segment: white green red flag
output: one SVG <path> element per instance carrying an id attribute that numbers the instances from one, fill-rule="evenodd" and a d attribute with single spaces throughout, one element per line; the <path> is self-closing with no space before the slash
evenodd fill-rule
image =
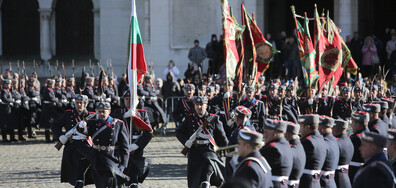
<path id="1" fill-rule="evenodd" d="M 147 72 L 147 68 L 145 58 L 143 46 L 137 17 L 135 0 L 132 0 L 132 9 L 131 13 L 129 33 L 128 50 L 128 64 L 127 68 L 128 76 L 128 80 L 131 97 L 130 99 L 131 103 L 130 110 L 135 113 L 136 107 L 138 103 L 137 92 L 137 84 L 143 75 Z M 140 121 L 141 119 L 137 117 L 133 117 L 134 122 L 144 123 L 144 121 Z"/>

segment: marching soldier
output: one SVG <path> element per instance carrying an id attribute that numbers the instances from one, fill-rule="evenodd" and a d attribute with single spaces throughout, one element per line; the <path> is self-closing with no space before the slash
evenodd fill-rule
<path id="1" fill-rule="evenodd" d="M 353 131 L 353 133 L 350 137 L 351 140 L 354 147 L 354 151 L 352 159 L 349 166 L 349 174 L 350 182 L 353 183 L 354 181 L 355 174 L 364 163 L 364 161 L 359 150 L 359 148 L 361 145 L 361 138 L 362 132 L 367 131 L 368 131 L 367 124 L 368 126 L 369 118 L 368 113 L 361 111 L 356 111 L 352 116 L 352 122 L 351 126 Z"/>
<path id="2" fill-rule="evenodd" d="M 64 135 L 62 131 L 63 127 L 67 133 L 74 128 L 76 128 L 75 126 L 82 121 L 84 121 L 87 117 L 91 118 L 95 115 L 94 112 L 89 112 L 86 110 L 86 106 L 88 103 L 88 97 L 84 95 L 76 95 L 75 102 L 75 109 L 67 110 L 58 118 L 51 124 L 51 129 L 53 133 L 54 140 L 59 140 L 65 147 L 63 151 L 61 170 L 61 182 L 68 182 L 76 187 L 83 187 L 83 185 L 88 183 L 85 180 L 85 173 L 89 165 L 89 161 L 88 160 L 91 149 L 91 145 L 90 144 L 91 140 L 87 140 L 87 137 L 83 134 L 75 130 L 72 134 Z"/>
<path id="3" fill-rule="evenodd" d="M 195 86 L 192 84 L 186 84 L 184 87 L 184 89 L 185 97 L 179 100 L 176 107 L 175 111 L 173 113 L 174 118 L 177 126 L 181 124 L 183 120 L 186 116 L 187 115 L 194 112 L 194 108 L 193 99 L 195 91 Z"/>
<path id="4" fill-rule="evenodd" d="M 392 168 L 388 162 L 383 150 L 387 143 L 387 137 L 383 135 L 372 132 L 368 132 L 364 131 L 361 136 L 362 144 L 359 149 L 363 158 L 365 161 L 364 165 L 358 171 L 355 176 L 355 180 L 353 184 L 354 188 L 376 187 L 381 188 L 387 188 L 395 186 L 395 177 Z"/>
<path id="5" fill-rule="evenodd" d="M 369 118 L 368 128 L 371 132 L 375 132 L 380 134 L 386 136 L 388 131 L 388 125 L 383 122 L 379 117 L 380 108 L 381 108 L 379 104 L 368 104 L 364 105 L 364 110 L 369 114 L 370 120 Z"/>
<path id="6" fill-rule="evenodd" d="M 395 175 L 396 171 L 396 130 L 392 129 L 388 131 L 388 139 L 387 150 L 390 166 L 391 164 L 393 172 Z"/>
<path id="7" fill-rule="evenodd" d="M 248 87 L 245 87 L 246 92 L 246 96 L 240 103 L 240 105 L 244 106 L 250 110 L 251 112 L 250 122 L 255 128 L 258 132 L 263 132 L 263 127 L 259 125 L 263 125 L 266 117 L 265 116 L 265 107 L 263 102 L 255 98 L 255 88 L 251 86 L 246 86 Z"/>
<path id="8" fill-rule="evenodd" d="M 185 119 L 176 131 L 176 136 L 181 143 L 186 147 L 190 149 L 188 155 L 188 164 L 187 171 L 188 187 L 209 187 L 212 174 L 216 174 L 220 173 L 216 167 L 218 165 L 210 165 L 219 160 L 217 155 L 215 154 L 214 149 L 215 145 L 221 146 L 225 146 L 228 144 L 228 140 L 225 134 L 222 123 L 220 121 L 217 115 L 210 114 L 206 111 L 208 100 L 205 96 L 199 96 L 194 99 L 194 103 L 195 113 L 187 115 Z M 204 126 L 205 122 L 209 124 L 205 128 Z M 200 127 L 203 127 L 201 130 Z"/>
<path id="9" fill-rule="evenodd" d="M 322 135 L 319 134 L 318 128 L 319 120 L 319 116 L 315 114 L 311 114 L 309 115 L 304 115 L 299 117 L 299 123 L 301 126 L 300 132 L 302 137 L 301 139 L 301 143 L 304 148 L 306 155 L 306 161 L 305 168 L 301 177 L 300 182 L 300 187 L 320 187 L 320 178 L 321 170 L 325 161 L 326 155 L 326 144 L 324 140 Z"/>
<path id="10" fill-rule="evenodd" d="M 378 87 L 377 85 L 373 85 L 372 87 L 371 85 L 371 88 L 369 96 L 366 102 L 370 103 L 374 101 L 378 101 L 381 100 L 377 97 L 378 93 Z"/>
<path id="11" fill-rule="evenodd" d="M 336 139 L 333 135 L 332 133 L 332 129 L 334 125 L 334 119 L 331 118 L 327 116 L 320 116 L 319 131 L 320 133 L 323 137 L 326 144 L 324 147 L 326 147 L 326 156 L 325 161 L 322 168 L 321 179 L 321 187 L 336 188 L 336 185 L 334 180 L 335 172 L 337 168 L 339 160 L 339 156 L 340 156 L 338 144 Z"/>
<path id="12" fill-rule="evenodd" d="M 236 168 L 236 170 L 232 179 L 235 179 L 241 181 L 246 181 L 249 187 L 256 188 L 268 188 L 273 186 L 271 179 L 271 168 L 264 157 L 260 154 L 259 150 L 263 143 L 262 144 L 263 134 L 254 131 L 241 130 L 238 135 L 238 142 L 239 164 Z"/>
<path id="13" fill-rule="evenodd" d="M 351 117 L 352 111 L 352 100 L 350 96 L 351 88 L 347 86 L 343 86 L 341 90 L 341 97 L 337 98 L 339 99 L 335 101 L 334 105 L 333 114 L 333 118 L 336 119 L 340 119 L 347 120 Z"/>
<path id="14" fill-rule="evenodd" d="M 286 131 L 287 127 L 286 122 L 277 120 L 267 120 L 264 125 L 264 134 L 265 145 L 259 150 L 262 155 L 268 162 L 272 170 L 272 181 L 275 188 L 286 187 L 288 186 L 288 182 L 289 176 L 291 172 L 293 163 L 293 157 L 291 151 L 289 142 L 285 139 L 284 135 Z"/>
<path id="15" fill-rule="evenodd" d="M 56 98 L 54 91 L 54 84 L 55 84 L 53 79 L 48 79 L 46 83 L 47 83 L 47 85 L 43 92 L 43 100 L 42 105 L 43 103 L 42 115 L 40 116 L 40 120 L 39 125 L 40 123 L 40 128 L 44 128 L 45 130 L 45 136 L 46 142 L 52 142 L 50 138 L 50 126 L 56 118 L 57 118 L 58 114 L 56 106 L 56 103 L 58 103 L 58 98 Z"/>
<path id="16" fill-rule="evenodd" d="M 23 130 L 24 128 L 22 122 L 23 116 L 22 109 L 23 111 L 22 101 L 22 97 L 19 91 L 19 83 L 17 79 L 13 79 L 12 81 L 11 90 L 11 94 L 13 98 L 12 112 L 12 116 L 10 117 L 12 120 L 11 126 L 13 130 L 10 131 L 12 131 L 11 136 L 15 135 L 13 134 L 14 130 L 17 129 L 18 131 L 18 139 L 19 141 L 23 141 L 27 140 L 23 137 Z M 15 138 L 11 138 L 11 140 L 15 140 Z"/>
<path id="17" fill-rule="evenodd" d="M 388 108 L 388 103 L 384 101 L 374 101 L 373 104 L 379 104 L 381 108 L 379 114 L 379 119 L 381 119 L 387 126 L 388 128 L 389 126 L 389 119 L 386 113 L 387 113 L 389 106 Z"/>
<path id="18" fill-rule="evenodd" d="M 96 187 L 116 187 L 121 185 L 130 178 L 122 173 L 127 166 L 129 158 L 128 138 L 128 132 L 123 121 L 110 116 L 111 107 L 109 102 L 99 102 L 96 109 L 98 119 L 82 121 L 78 124 L 78 130 L 88 136 L 92 136 L 93 148 L 90 155 L 92 172 L 94 181 Z"/>
<path id="19" fill-rule="evenodd" d="M 336 137 L 339 149 L 339 157 L 338 164 L 337 168 L 335 172 L 335 178 L 334 180 L 338 188 L 339 187 L 345 188 L 349 188 L 351 187 L 351 183 L 348 174 L 349 165 L 352 159 L 353 155 L 354 148 L 353 144 L 351 140 L 347 135 L 348 123 L 347 121 L 339 120 L 335 120 L 335 123 L 332 131 L 334 136 Z"/>
<path id="20" fill-rule="evenodd" d="M 67 79 L 66 86 L 65 91 L 66 89 L 66 97 L 68 101 L 68 105 L 67 105 L 66 109 L 74 109 L 75 90 L 75 82 L 74 77 L 71 77 Z"/>
<path id="21" fill-rule="evenodd" d="M 87 106 L 87 110 L 91 112 L 94 112 L 95 110 L 95 101 L 99 101 L 99 97 L 95 95 L 93 86 L 94 82 L 94 78 L 92 77 L 87 77 L 86 80 L 86 86 L 84 90 L 83 92 L 82 90 L 82 94 L 87 96 L 89 101 L 88 105 Z M 79 83 L 82 84 L 84 83 Z"/>
<path id="22" fill-rule="evenodd" d="M 12 116 L 12 107 L 14 100 L 11 93 L 11 80 L 7 79 L 3 79 L 3 90 L 2 88 L 1 93 L 0 118 L 1 122 L 0 127 L 2 132 L 2 136 L 3 142 L 17 141 L 15 138 L 14 131 L 12 125 L 12 119 L 9 117 Z M 10 140 L 7 139 L 7 133 L 10 134 Z"/>
<path id="23" fill-rule="evenodd" d="M 352 111 L 354 112 L 358 111 L 362 111 L 363 109 L 364 100 L 363 99 L 363 88 L 360 86 L 355 86 L 353 90 L 354 92 L 353 91 L 354 95 L 354 98 L 352 104 Z"/>
<path id="24" fill-rule="evenodd" d="M 293 163 L 291 172 L 289 178 L 289 182 L 288 180 L 289 187 L 298 187 L 300 183 L 300 179 L 303 174 L 304 166 L 305 168 L 306 159 L 306 155 L 303 147 L 298 136 L 299 132 L 300 132 L 300 128 L 299 124 L 296 124 L 292 122 L 287 122 L 287 127 L 286 131 L 285 138 L 289 141 L 291 149 L 291 153 L 293 157 Z"/>
<path id="25" fill-rule="evenodd" d="M 130 110 L 131 101 L 130 103 L 130 92 L 128 88 L 124 93 L 123 97 L 125 108 L 116 110 L 113 114 L 115 118 L 119 118 L 124 120 L 127 125 L 127 130 L 130 134 L 131 140 L 132 141 L 129 145 L 129 160 L 128 165 L 125 170 L 124 173 L 130 177 L 130 181 L 126 184 L 132 188 L 137 188 L 139 183 L 143 183 L 143 181 L 148 174 L 148 165 L 146 165 L 146 162 L 150 162 L 152 161 L 143 157 L 144 149 L 151 140 L 153 136 L 152 130 L 150 125 L 148 115 L 146 111 L 141 109 L 137 109 L 136 116 L 133 117 L 133 125 L 131 129 L 130 124 L 132 113 Z M 137 117 L 143 120 L 146 123 L 142 123 L 139 121 L 135 121 Z"/>
<path id="26" fill-rule="evenodd" d="M 316 98 L 315 94 L 316 90 L 313 88 L 307 88 L 305 92 L 306 93 L 306 97 L 300 97 L 298 101 L 298 105 L 300 110 L 300 115 L 309 114 L 314 114 L 316 109 L 316 108 L 313 107 L 316 106 Z"/>
<path id="27" fill-rule="evenodd" d="M 286 87 L 285 96 L 282 100 L 283 100 L 282 103 L 282 120 L 292 122 L 297 123 L 298 115 L 298 108 L 297 99 L 293 93 L 294 87 L 293 85 L 290 85 Z"/>
<path id="28" fill-rule="evenodd" d="M 328 88 L 329 87 L 325 86 L 324 87 L 321 92 L 322 92 L 321 97 L 318 97 L 317 100 L 317 113 L 320 115 L 325 115 L 330 117 L 332 113 L 332 108 L 334 104 L 335 100 L 336 99 L 332 96 L 327 96 Z"/>
<path id="29" fill-rule="evenodd" d="M 281 98 L 278 95 L 278 84 L 271 84 L 269 87 L 268 96 L 266 95 L 263 96 L 262 100 L 265 104 L 266 109 L 267 107 L 268 112 L 267 117 L 271 119 L 280 119 L 279 115 L 280 113 Z"/>
<path id="30" fill-rule="evenodd" d="M 232 131 L 229 137 L 229 141 L 228 145 L 234 145 L 238 143 L 238 135 L 240 130 L 244 129 L 248 129 L 254 131 L 255 127 L 250 123 L 250 118 L 252 114 L 251 110 L 243 106 L 239 106 L 235 109 L 234 116 L 234 120 L 231 126 L 230 126 Z M 236 164 L 231 164 L 231 160 L 235 157 L 231 157 L 227 156 L 226 159 L 226 173 L 225 175 L 226 179 L 231 178 L 235 169 L 234 169 Z"/>

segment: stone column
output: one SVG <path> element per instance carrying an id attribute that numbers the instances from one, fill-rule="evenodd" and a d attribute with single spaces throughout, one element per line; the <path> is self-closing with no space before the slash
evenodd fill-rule
<path id="1" fill-rule="evenodd" d="M 94 49 L 94 57 L 99 60 L 101 59 L 101 48 L 100 25 L 100 4 L 101 4 L 100 0 L 93 0 L 93 8 L 94 24 L 94 45 L 93 43 Z"/>
<path id="2" fill-rule="evenodd" d="M 352 0 L 337 0 L 339 1 L 335 1 L 335 10 L 339 10 L 336 12 L 335 13 L 335 24 L 342 30 L 341 35 L 344 39 L 345 41 L 347 35 L 353 35 L 353 16 L 354 18 L 353 11 Z"/>
<path id="3" fill-rule="evenodd" d="M 50 18 L 52 9 L 39 9 L 40 15 L 40 43 L 41 53 L 41 57 L 43 60 L 48 61 L 51 57 L 51 42 L 50 38 L 51 34 L 50 29 Z"/>

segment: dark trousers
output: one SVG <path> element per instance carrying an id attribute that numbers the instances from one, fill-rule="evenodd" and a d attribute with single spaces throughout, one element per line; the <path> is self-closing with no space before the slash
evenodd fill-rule
<path id="1" fill-rule="evenodd" d="M 210 181 L 210 178 L 214 171 L 212 167 L 209 162 L 209 161 L 210 160 L 205 158 L 201 155 L 190 150 L 188 161 L 187 173 L 188 185 L 189 188 L 196 188 L 200 187 L 200 184 L 205 181 Z"/>

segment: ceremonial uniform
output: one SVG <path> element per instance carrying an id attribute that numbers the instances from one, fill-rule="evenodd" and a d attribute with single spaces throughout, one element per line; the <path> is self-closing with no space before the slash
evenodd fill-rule
<path id="1" fill-rule="evenodd" d="M 295 97 L 285 97 L 281 100 L 283 100 L 282 111 L 282 120 L 287 121 L 288 121 L 296 123 L 298 122 L 298 114 L 299 116 L 298 110 L 298 106 L 297 101 Z"/>
<path id="2" fill-rule="evenodd" d="M 335 101 L 333 111 L 333 118 L 336 119 L 341 119 L 346 120 L 351 117 L 352 111 L 352 99 L 345 100 L 343 97 L 339 97 L 339 99 Z"/>
<path id="3" fill-rule="evenodd" d="M 180 125 L 181 124 L 183 119 L 189 114 L 194 112 L 195 111 L 194 109 L 193 98 L 189 99 L 187 97 L 183 97 L 185 98 L 180 99 L 177 104 L 175 111 L 173 112 L 173 116 L 175 120 L 176 123 L 177 121 Z"/>
<path id="4" fill-rule="evenodd" d="M 148 174 L 148 164 L 152 160 L 143 157 L 144 149 L 148 144 L 153 137 L 153 133 L 147 130 L 140 130 L 136 129 L 137 125 L 133 125 L 131 129 L 130 124 L 130 118 L 124 118 L 123 115 L 129 110 L 126 108 L 116 110 L 113 114 L 115 118 L 116 117 L 120 119 L 124 119 L 127 126 L 128 134 L 132 130 L 130 135 L 131 139 L 130 148 L 134 143 L 137 147 L 137 149 L 130 151 L 130 155 L 128 165 L 124 171 L 124 173 L 130 177 L 130 181 L 126 185 L 132 184 L 136 184 L 137 188 L 137 182 L 142 183 L 145 178 Z M 141 109 L 137 109 L 136 115 L 149 125 L 149 120 L 148 115 L 146 111 Z"/>
<path id="5" fill-rule="evenodd" d="M 238 135 L 238 148 L 241 148 L 238 151 L 239 155 L 238 162 L 234 175 L 230 181 L 231 183 L 233 179 L 236 183 L 237 181 L 246 182 L 246 187 L 259 188 L 264 188 L 273 187 L 271 179 L 271 168 L 265 158 L 257 151 L 261 146 L 263 138 L 262 134 L 257 132 L 243 129 L 245 130 L 239 131 Z M 246 147 L 250 144 L 250 150 Z"/>
<path id="6" fill-rule="evenodd" d="M 72 140 L 65 143 L 62 157 L 61 172 L 61 182 L 68 182 L 72 185 L 75 185 L 77 180 L 81 180 L 85 182 L 84 179 L 85 173 L 89 165 L 88 157 L 92 149 L 90 144 L 88 141 L 86 136 L 81 133 L 77 132 L 72 134 L 70 138 Z M 58 140 L 60 136 L 64 135 L 63 134 L 62 129 L 63 127 L 67 133 L 69 131 L 90 114 L 86 109 L 80 113 L 75 109 L 71 110 L 67 110 L 58 118 L 51 124 L 51 128 L 53 133 L 54 140 Z M 90 113 L 93 114 L 93 112 Z"/>
<path id="7" fill-rule="evenodd" d="M 268 188 L 273 187 L 271 179 L 271 168 L 263 156 L 258 151 L 253 153 L 244 158 L 239 158 L 238 160 L 240 164 L 237 168 L 235 172 L 233 177 L 238 179 L 239 180 L 244 180 L 249 182 L 249 185 L 253 188 Z"/>
<path id="8" fill-rule="evenodd" d="M 298 101 L 298 105 L 300 109 L 300 115 L 310 114 L 314 114 L 316 109 L 314 108 L 316 100 L 305 97 L 300 97 Z M 312 100 L 312 104 L 309 104 L 309 100 Z"/>
<path id="9" fill-rule="evenodd" d="M 86 125 L 87 129 L 83 132 L 92 137 L 93 145 L 93 149 L 90 155 L 92 171 L 95 184 L 96 187 L 112 187 L 121 185 L 124 181 L 117 181 L 121 179 L 126 180 L 129 178 L 121 172 L 120 167 L 126 167 L 128 163 L 129 158 L 128 139 L 128 133 L 125 126 L 124 122 L 118 119 L 115 119 L 109 116 L 105 121 L 99 119 L 93 120 L 89 120 Z M 108 108 L 110 109 L 110 104 L 108 104 Z"/>
<path id="10" fill-rule="evenodd" d="M 352 159 L 354 152 L 354 146 L 351 140 L 347 135 L 348 134 L 344 133 L 342 134 L 336 136 L 336 137 L 339 149 L 339 157 L 337 169 L 335 172 L 335 182 L 337 186 L 338 187 L 347 188 L 351 187 L 351 183 L 348 174 L 349 165 Z"/>
<path id="11" fill-rule="evenodd" d="M 251 112 L 250 122 L 258 132 L 262 132 L 263 131 L 263 127 L 260 125 L 263 125 L 266 117 L 265 116 L 265 107 L 263 102 L 254 98 L 250 101 L 246 98 L 240 102 L 240 105 L 244 106 L 250 110 Z"/>
<path id="12" fill-rule="evenodd" d="M 357 172 L 362 165 L 363 167 L 364 162 L 363 158 L 361 156 L 361 152 L 360 154 L 359 148 L 361 145 L 361 141 L 360 137 L 361 137 L 363 131 L 367 131 L 363 129 L 356 132 L 350 136 L 351 141 L 354 147 L 353 157 L 352 158 L 349 167 L 349 174 L 350 182 L 352 183 L 354 182 L 354 178 Z"/>
<path id="13" fill-rule="evenodd" d="M 166 121 L 166 117 L 165 113 L 162 109 L 158 103 L 157 97 L 159 94 L 159 90 L 155 90 L 155 86 L 151 84 L 145 84 L 143 88 L 143 90 L 141 94 L 145 97 L 144 110 L 146 110 L 149 115 L 150 123 L 153 127 L 157 126 L 160 123 L 165 123 Z"/>
<path id="14" fill-rule="evenodd" d="M 306 157 L 305 152 L 300 140 L 298 139 L 289 140 L 289 141 L 291 149 L 291 153 L 293 157 L 293 163 L 291 172 L 289 178 L 289 183 L 290 187 L 298 187 L 299 183 L 300 183 L 300 179 L 303 174 L 303 172 L 305 165 L 306 161 Z"/>
<path id="15" fill-rule="evenodd" d="M 278 137 L 272 140 L 265 140 L 265 145 L 259 150 L 262 155 L 268 162 L 272 170 L 272 181 L 275 188 L 286 187 L 288 186 L 288 182 L 289 176 L 291 172 L 293 163 L 293 155 L 292 155 L 289 142 L 283 137 Z M 271 120 L 267 120 L 264 125 L 264 131 L 273 130 L 279 133 L 286 133 L 287 124 L 282 121 Z"/>
<path id="16" fill-rule="evenodd" d="M 85 86 L 87 87 L 83 90 L 82 94 L 87 96 L 89 100 L 88 102 L 87 109 L 88 111 L 93 112 L 95 111 L 95 101 L 98 101 L 99 97 L 95 95 L 94 90 L 93 92 L 93 87 L 91 86 Z"/>
<path id="17" fill-rule="evenodd" d="M 265 95 L 264 95 L 262 99 L 261 99 L 264 103 L 266 107 L 267 109 L 268 107 L 268 112 L 267 117 L 271 119 L 280 119 L 279 115 L 280 113 L 281 98 L 277 95 L 273 97 Z"/>
<path id="18" fill-rule="evenodd" d="M 176 136 L 180 142 L 184 145 L 195 132 L 206 120 L 212 116 L 215 116 L 209 123 L 204 130 L 200 133 L 200 137 L 193 141 L 194 143 L 191 147 L 188 154 L 188 164 L 187 171 L 188 187 L 194 188 L 200 186 L 202 182 L 208 182 L 211 180 L 211 176 L 217 176 L 219 172 L 215 167 L 215 163 L 221 163 L 219 158 L 214 152 L 214 147 L 211 141 L 215 141 L 218 146 L 225 146 L 228 144 L 228 140 L 225 134 L 222 123 L 220 121 L 218 116 L 206 113 L 200 118 L 196 112 L 187 116 L 180 126 L 176 129 Z M 206 136 L 210 136 L 210 135 L 214 137 L 209 138 Z M 212 181 L 211 184 L 217 184 Z"/>
<path id="19" fill-rule="evenodd" d="M 335 97 L 331 96 L 327 96 L 323 97 L 318 97 L 317 100 L 317 114 L 321 115 L 325 115 L 330 117 L 332 112 L 332 108 L 335 102 Z"/>
<path id="20" fill-rule="evenodd" d="M 386 155 L 382 151 L 374 153 L 375 154 L 368 153 L 364 150 L 361 150 L 366 152 L 367 158 L 364 164 L 355 175 L 355 179 L 353 183 L 353 188 L 370 188 L 374 187 L 379 188 L 389 188 L 395 186 L 395 177 L 392 168 L 387 160 Z M 377 133 L 367 132 L 362 132 L 362 142 L 366 142 L 366 145 L 362 145 L 366 150 L 368 146 L 375 145 L 379 149 L 383 149 L 386 145 L 387 141 L 387 137 Z"/>
<path id="21" fill-rule="evenodd" d="M 12 123 L 12 118 L 9 117 L 12 115 L 12 110 L 13 100 L 12 95 L 10 89 L 2 89 L 1 92 L 1 96 L 0 115 L 0 119 L 2 123 L 1 122 L 0 127 L 2 132 L 3 142 L 9 141 L 7 138 L 7 132 L 11 132 L 12 135 L 13 131 L 10 130 L 13 130 Z M 10 82 L 9 79 L 8 82 Z"/>
<path id="22" fill-rule="evenodd" d="M 321 185 L 322 187 L 335 188 L 337 187 L 334 180 L 335 172 L 338 166 L 339 159 L 340 153 L 337 141 L 335 137 L 330 133 L 326 133 L 328 134 L 323 134 L 323 137 L 326 144 L 326 156 L 325 161 L 323 165 L 321 179 Z"/>

